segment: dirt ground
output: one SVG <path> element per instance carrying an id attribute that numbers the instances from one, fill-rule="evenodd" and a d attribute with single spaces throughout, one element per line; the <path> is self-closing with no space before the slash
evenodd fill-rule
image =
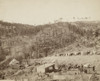
<path id="1" fill-rule="evenodd" d="M 96 65 L 95 66 L 100 63 L 100 55 L 79 55 L 77 56 L 56 56 L 46 57 L 41 60 L 43 61 L 50 62 L 54 62 L 55 61 L 61 64 L 62 63 L 67 63 L 80 64 L 87 64 L 88 63 L 92 65 Z"/>

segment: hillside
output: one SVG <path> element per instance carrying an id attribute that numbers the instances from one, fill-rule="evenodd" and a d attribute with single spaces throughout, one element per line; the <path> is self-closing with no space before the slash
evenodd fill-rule
<path id="1" fill-rule="evenodd" d="M 11 23 L 0 21 L 0 46 L 1 50 L 0 51 L 0 55 L 2 55 L 3 59 L 0 59 L 0 60 L 5 62 L 6 58 L 11 57 L 17 58 L 17 59 L 21 61 L 21 59 L 29 59 L 45 57 L 49 55 L 51 55 L 58 52 L 58 50 L 60 54 L 61 53 L 70 51 L 74 51 L 81 50 L 81 51 L 87 49 L 93 49 L 96 51 L 98 51 L 100 48 L 100 41 L 99 43 L 100 37 L 100 22 L 98 21 L 86 21 L 68 22 L 59 22 L 51 24 L 40 25 L 36 26 L 29 25 L 16 23 Z"/>

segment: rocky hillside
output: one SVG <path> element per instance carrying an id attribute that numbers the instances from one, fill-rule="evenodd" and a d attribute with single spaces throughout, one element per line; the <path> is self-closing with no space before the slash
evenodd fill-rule
<path id="1" fill-rule="evenodd" d="M 0 57 L 0 61 L 3 61 L 7 59 L 7 58 L 14 57 L 21 61 L 22 57 L 24 59 L 29 59 L 45 57 L 49 55 L 52 55 L 54 52 L 65 49 L 66 47 L 66 51 L 81 49 L 81 50 L 88 49 L 92 49 L 99 50 L 100 46 L 100 22 L 98 21 L 86 21 L 68 22 L 59 22 L 51 24 L 47 24 L 35 26 L 23 24 L 15 23 L 11 23 L 0 21 L 0 55 L 3 57 Z"/>

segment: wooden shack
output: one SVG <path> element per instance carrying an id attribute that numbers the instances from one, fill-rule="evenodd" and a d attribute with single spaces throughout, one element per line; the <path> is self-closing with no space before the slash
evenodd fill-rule
<path id="1" fill-rule="evenodd" d="M 44 73 L 53 72 L 55 69 L 55 64 L 51 63 L 52 64 L 44 64 L 37 67 L 37 73 Z"/>
<path id="2" fill-rule="evenodd" d="M 91 64 L 87 64 L 83 66 L 83 70 L 85 74 L 86 73 L 91 74 L 95 72 L 95 66 L 89 65 Z"/>

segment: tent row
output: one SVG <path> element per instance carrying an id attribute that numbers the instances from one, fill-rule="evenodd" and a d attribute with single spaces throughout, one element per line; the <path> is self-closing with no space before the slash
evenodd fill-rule
<path id="1" fill-rule="evenodd" d="M 85 52 L 81 51 L 79 52 L 74 52 L 62 53 L 56 54 L 53 56 L 70 56 L 83 55 L 100 55 L 100 52 L 92 51 L 83 51 Z"/>

